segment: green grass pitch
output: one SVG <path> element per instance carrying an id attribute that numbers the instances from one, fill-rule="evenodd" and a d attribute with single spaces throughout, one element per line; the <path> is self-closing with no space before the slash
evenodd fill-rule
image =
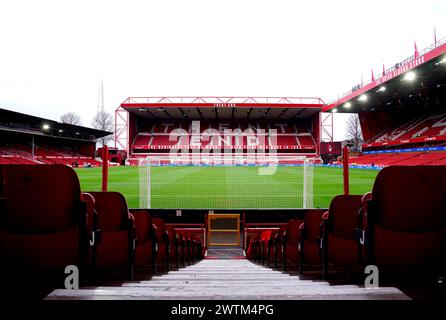
<path id="1" fill-rule="evenodd" d="M 184 208 L 227 209 L 252 208 L 303 208 L 302 186 L 303 172 L 302 167 L 278 167 L 276 173 L 269 175 L 258 175 L 258 167 L 171 167 L 164 166 L 160 167 L 151 167 L 151 208 Z M 314 167 L 313 180 L 313 208 L 327 208 L 334 196 L 343 193 L 343 180 L 341 168 L 326 167 Z M 109 167 L 109 191 L 117 191 L 122 193 L 126 198 L 130 208 L 140 208 L 139 171 L 137 166 Z M 350 194 L 363 194 L 371 190 L 378 171 L 374 170 L 350 169 Z M 82 191 L 98 191 L 101 187 L 101 168 L 80 168 L 75 170 L 79 177 Z"/>

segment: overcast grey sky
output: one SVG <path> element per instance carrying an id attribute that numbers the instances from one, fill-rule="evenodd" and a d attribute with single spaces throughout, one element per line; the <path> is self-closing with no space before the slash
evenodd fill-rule
<path id="1" fill-rule="evenodd" d="M 388 67 L 412 55 L 415 39 L 420 50 L 433 42 L 433 28 L 437 27 L 437 39 L 446 36 L 446 1 L 433 0 L 415 1 L 320 1 L 205 0 L 121 1 L 50 1 L 0 0 L 0 107 L 58 120 L 63 113 L 74 110 L 80 114 L 84 125 L 89 125 L 96 111 L 99 80 L 104 79 L 106 110 L 112 112 L 127 96 L 196 95 L 252 96 L 317 96 L 328 102 L 338 97 L 361 81 L 361 73 L 366 81 L 370 77 L 371 68 L 377 74 L 381 72 L 383 63 Z M 343 137 L 342 121 L 337 120 L 336 139 Z"/>

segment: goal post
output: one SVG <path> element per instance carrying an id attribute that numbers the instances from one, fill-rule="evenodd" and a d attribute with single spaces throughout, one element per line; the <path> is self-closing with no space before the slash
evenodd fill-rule
<path id="1" fill-rule="evenodd" d="M 152 157 L 138 158 L 139 208 L 188 209 L 226 209 L 301 208 L 305 209 L 314 208 L 314 166 L 318 163 L 318 159 L 301 156 L 281 156 L 273 161 L 267 157 L 258 157 L 253 161 L 246 158 L 242 161 L 238 158 L 232 162 L 222 156 L 212 161 L 205 157 L 199 162 L 186 161 L 172 162 L 167 155 Z"/>
<path id="2" fill-rule="evenodd" d="M 151 167 L 152 165 L 151 160 L 148 156 L 147 158 L 138 158 L 137 164 L 138 170 L 139 194 L 139 207 L 144 208 L 151 209 Z"/>

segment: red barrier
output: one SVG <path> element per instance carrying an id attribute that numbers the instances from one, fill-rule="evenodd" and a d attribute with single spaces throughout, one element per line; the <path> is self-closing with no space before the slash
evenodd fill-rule
<path id="1" fill-rule="evenodd" d="M 344 191 L 344 195 L 349 195 L 349 157 L 348 150 L 349 152 L 348 146 L 344 146 L 343 151 L 343 173 Z"/>
<path id="2" fill-rule="evenodd" d="M 103 192 L 107 191 L 108 187 L 108 146 L 104 145 L 102 149 L 102 190 Z"/>

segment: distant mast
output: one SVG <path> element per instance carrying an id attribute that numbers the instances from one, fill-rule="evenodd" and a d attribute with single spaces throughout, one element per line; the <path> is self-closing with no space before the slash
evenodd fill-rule
<path id="1" fill-rule="evenodd" d="M 104 111 L 104 92 L 103 83 L 103 79 L 101 79 L 98 92 L 97 109 L 97 114 L 98 114 Z"/>

